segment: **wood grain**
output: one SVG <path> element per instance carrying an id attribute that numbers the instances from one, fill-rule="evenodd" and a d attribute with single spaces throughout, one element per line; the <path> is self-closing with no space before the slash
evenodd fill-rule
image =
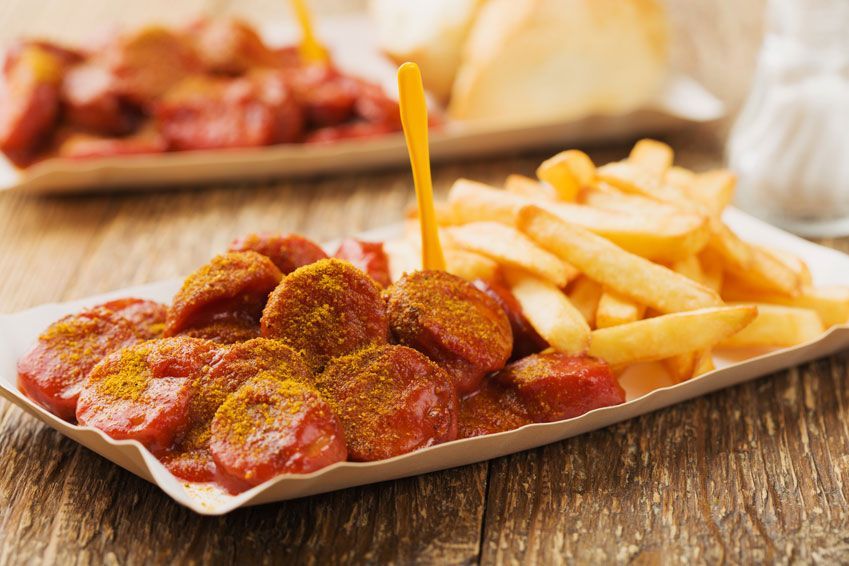
<path id="1" fill-rule="evenodd" d="M 6 403 L 0 402 L 0 563 L 427 563 L 594 563 L 837 562 L 848 561 L 849 394 L 845 385 L 849 356 L 841 354 L 567 441 L 477 465 L 236 512 L 221 518 L 202 518 L 178 506 L 152 486 L 55 433 Z M 300 231 L 320 241 L 397 221 L 413 198 L 408 170 L 399 169 L 367 174 L 242 185 L 199 187 L 162 193 L 40 198 L 0 194 L 0 311 L 8 312 L 50 301 L 70 299 L 186 273 L 225 247 L 233 236 L 256 229 Z M 762 2 L 669 1 L 676 23 L 698 33 L 678 33 L 679 61 L 734 104 L 741 99 L 753 61 Z M 7 0 L 0 4 L 0 40 L 35 31 L 79 39 L 113 21 L 137 21 L 154 15 L 178 21 L 198 11 L 245 13 L 255 18 L 280 11 L 280 0 L 166 2 Z M 498 184 L 508 173 L 531 174 L 543 155 L 514 155 L 435 167 L 436 192 L 443 194 L 458 175 Z M 671 137 L 681 164 L 699 169 L 720 163 L 722 142 L 715 129 L 694 128 Z M 624 157 L 628 143 L 589 150 L 601 162 Z M 350 9 L 363 3 L 337 0 L 319 4 L 321 13 Z M 849 239 L 824 242 L 849 251 Z"/>

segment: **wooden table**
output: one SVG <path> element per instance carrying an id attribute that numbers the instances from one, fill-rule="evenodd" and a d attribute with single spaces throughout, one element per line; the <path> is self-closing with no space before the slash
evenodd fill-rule
<path id="1" fill-rule="evenodd" d="M 849 356 L 841 354 L 567 441 L 468 467 L 234 512 L 222 518 L 202 518 L 177 505 L 156 488 L 59 435 L 8 404 L 0 402 L 0 563 L 36 562 L 51 563 L 236 562 L 240 563 L 429 562 L 710 562 L 837 561 L 849 559 L 849 394 L 844 382 Z M 408 170 L 398 170 L 311 180 L 118 195 L 37 198 L 0 194 L 0 311 L 7 312 L 49 301 L 70 299 L 186 273 L 222 249 L 233 236 L 257 229 L 297 231 L 321 240 L 396 221 L 412 198 Z M 497 183 L 509 172 L 530 173 L 544 155 L 537 154 L 437 166 L 434 173 L 437 190 L 442 193 L 458 175 Z M 718 164 L 722 155 L 713 130 L 691 129 L 670 138 L 683 165 L 701 168 Z M 17 0 L 0 9 L 5 34 L 55 25 L 57 3 Z M 715 62 L 699 63 L 703 46 L 690 49 L 690 64 L 730 100 L 739 100 L 744 71 L 752 65 L 753 46 L 730 77 L 720 77 Z M 63 31 L 80 36 L 81 13 L 97 4 L 102 13 L 125 12 L 106 1 L 79 2 Z M 704 20 L 709 2 L 674 7 L 676 17 Z M 590 150 L 599 162 L 623 157 L 627 145 Z M 228 2 L 194 2 L 193 10 L 204 6 L 228 9 Z M 127 4 L 127 11 L 151 10 L 148 2 Z M 270 10 L 269 3 L 253 2 L 248 10 Z M 849 251 L 846 241 L 828 242 Z M 740 43 L 713 38 L 714 44 Z"/>

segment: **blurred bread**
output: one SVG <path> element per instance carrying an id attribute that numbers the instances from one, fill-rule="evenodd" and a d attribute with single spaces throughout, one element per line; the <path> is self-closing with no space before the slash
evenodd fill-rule
<path id="1" fill-rule="evenodd" d="M 369 7 L 371 16 L 377 28 L 379 46 L 397 63 L 414 60 L 421 69 L 425 86 L 441 103 L 446 103 L 449 98 L 468 32 L 478 8 L 484 0 L 371 0 Z"/>
<path id="2" fill-rule="evenodd" d="M 449 114 L 456 119 L 499 119 L 512 122 L 547 121 L 575 118 L 597 113 L 612 114 L 624 113 L 636 109 L 656 93 L 667 71 L 667 27 L 665 13 L 658 0 L 490 0 L 480 9 L 468 38 L 452 91 Z"/>
<path id="3" fill-rule="evenodd" d="M 397 62 L 412 60 L 420 65 L 425 85 L 441 102 L 447 103 L 451 117 L 462 120 L 495 119 L 511 122 L 547 122 L 577 118 L 593 114 L 624 114 L 646 103 L 659 89 L 667 71 L 667 20 L 660 0 L 371 0 L 371 12 L 378 29 L 380 46 Z"/>

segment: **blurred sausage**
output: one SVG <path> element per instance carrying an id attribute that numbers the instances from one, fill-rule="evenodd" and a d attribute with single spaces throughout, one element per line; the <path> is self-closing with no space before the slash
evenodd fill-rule
<path id="1" fill-rule="evenodd" d="M 309 127 L 316 128 L 339 125 L 354 117 L 358 93 L 358 86 L 355 80 L 343 75 L 333 67 L 325 65 L 309 65 L 295 68 L 286 72 L 287 83 L 291 86 L 295 98 L 304 111 L 305 119 Z"/>
<path id="2" fill-rule="evenodd" d="M 97 133 L 119 135 L 131 132 L 137 124 L 140 118 L 139 111 L 123 100 L 119 94 L 115 77 L 105 66 L 97 63 L 84 63 L 70 68 L 65 74 L 62 84 L 61 97 L 65 110 L 64 119 L 69 125 L 85 129 Z"/>
<path id="3" fill-rule="evenodd" d="M 388 258 L 383 249 L 383 244 L 379 242 L 368 242 L 352 238 L 344 239 L 333 257 L 347 261 L 370 276 L 380 285 L 385 288 L 391 284 L 389 269 Z"/>
<path id="4" fill-rule="evenodd" d="M 252 233 L 234 240 L 229 247 L 229 251 L 254 251 L 268 257 L 285 276 L 298 268 L 315 262 L 321 259 L 327 258 L 327 254 L 316 244 L 310 240 L 297 234 Z"/>
<path id="5" fill-rule="evenodd" d="M 62 76 L 62 65 L 60 59 L 50 52 L 35 45 L 27 45 L 8 63 L 0 94 L 0 151 L 4 152 L 12 161 L 20 165 L 25 165 L 32 159 L 34 151 L 48 138 L 57 119 L 59 108 L 59 87 Z"/>
<path id="6" fill-rule="evenodd" d="M 119 95 L 143 107 L 147 107 L 187 76 L 202 71 L 203 66 L 200 58 L 188 38 L 176 32 L 163 27 L 149 26 L 120 36 L 113 41 L 110 46 L 97 54 L 95 58 L 96 62 L 105 66 L 115 78 L 115 89 Z"/>
<path id="7" fill-rule="evenodd" d="M 333 360 L 323 374 L 317 378 L 316 385 L 341 420 L 351 460 L 372 461 L 388 458 L 451 440 L 456 439 L 458 403 L 455 391 L 449 375 L 419 352 L 402 346 L 384 345 L 366 348 L 354 354 Z"/>
<path id="8" fill-rule="evenodd" d="M 625 397 L 624 392 L 606 362 L 587 356 L 572 356 L 557 352 L 546 352 L 529 356 L 511 364 L 495 375 L 494 380 L 514 389 L 534 420 L 538 422 L 551 422 L 575 417 L 597 408 L 624 403 Z"/>
<path id="9" fill-rule="evenodd" d="M 248 24 L 238 19 L 230 18 L 226 19 L 203 20 L 190 26 L 189 31 L 193 39 L 204 68 L 208 72 L 238 75 L 258 67 L 277 67 L 279 59 L 278 54 L 266 45 L 258 33 Z"/>
<path id="10" fill-rule="evenodd" d="M 464 395 L 477 390 L 486 374 L 501 369 L 510 357 L 513 343 L 510 324 L 506 314 L 492 298 L 461 278 L 441 271 L 418 271 L 404 276 L 388 289 L 388 312 L 392 334 L 399 343 L 412 347 L 424 353 L 451 374 L 459 394 Z"/>
<path id="11" fill-rule="evenodd" d="M 269 298 L 261 319 L 262 336 L 280 340 L 302 353 L 313 370 L 320 371 L 331 358 L 352 353 L 370 345 L 387 343 L 388 329 L 385 306 L 379 286 L 368 276 L 348 263 L 337 259 L 324 259 L 298 269 L 285 277 Z"/>
<path id="12" fill-rule="evenodd" d="M 280 272 L 268 258 L 253 251 L 221 254 L 190 275 L 175 296 L 166 320 L 164 336 L 173 336 L 187 328 L 204 326 L 219 316 L 228 316 L 235 312 L 258 321 L 270 292 L 276 287 L 282 276 Z"/>
<path id="13" fill-rule="evenodd" d="M 254 147 L 295 141 L 301 136 L 303 122 L 300 109 L 287 88 L 283 77 L 276 73 L 256 73 L 246 77 L 232 79 L 195 76 L 187 79 L 168 93 L 156 106 L 155 113 L 160 127 L 171 147 L 179 150 Z"/>

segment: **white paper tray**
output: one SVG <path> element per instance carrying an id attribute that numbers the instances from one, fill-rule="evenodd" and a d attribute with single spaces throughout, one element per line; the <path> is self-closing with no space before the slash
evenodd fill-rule
<path id="1" fill-rule="evenodd" d="M 849 346 L 849 325 L 835 327 L 812 343 L 756 356 L 741 362 L 718 356 L 717 370 L 681 384 L 670 386 L 663 371 L 651 364 L 638 368 L 621 378 L 629 398 L 625 404 L 595 410 L 576 418 L 561 422 L 529 425 L 517 430 L 488 436 L 451 442 L 379 462 L 365 463 L 341 462 L 310 474 L 282 476 L 236 496 L 226 495 L 211 487 L 188 484 L 176 479 L 145 449 L 136 441 L 115 441 L 95 429 L 71 425 L 40 408 L 19 392 L 16 386 L 16 360 L 29 349 L 43 329 L 61 316 L 115 297 L 134 296 L 169 302 L 182 281 L 170 280 L 60 304 L 48 304 L 15 314 L 0 315 L 0 394 L 46 424 L 133 473 L 154 483 L 176 501 L 201 514 L 220 515 L 239 507 L 290 499 L 365 484 L 379 482 L 469 464 L 536 447 L 580 434 L 836 352 Z M 818 285 L 849 284 L 849 256 L 808 242 L 765 224 L 736 210 L 728 210 L 725 220 L 745 239 L 797 254 L 809 263 L 815 281 Z M 399 232 L 400 228 L 369 233 L 375 239 L 389 237 Z"/>
<path id="2" fill-rule="evenodd" d="M 182 185 L 276 177 L 292 177 L 371 169 L 406 163 L 407 154 L 401 133 L 381 137 L 322 145 L 291 144 L 249 149 L 182 152 L 79 160 L 59 159 L 46 160 L 24 170 L 17 169 L 0 154 L 0 190 L 16 190 L 30 193 L 99 191 L 121 188 L 167 188 Z M 643 109 L 625 116 L 592 117 L 579 121 L 508 126 L 491 122 L 449 123 L 431 135 L 431 157 L 436 161 L 534 148 L 573 145 L 662 133 L 689 123 L 712 121 L 725 113 L 722 103 L 687 76 L 671 74 L 661 94 Z M 368 22 L 363 16 L 324 21 L 319 27 L 320 35 L 327 41 L 339 66 L 352 73 L 380 83 L 390 92 L 396 92 L 395 66 L 378 54 Z M 272 43 L 285 44 L 297 37 L 291 27 L 281 25 L 263 28 L 263 35 Z"/>

